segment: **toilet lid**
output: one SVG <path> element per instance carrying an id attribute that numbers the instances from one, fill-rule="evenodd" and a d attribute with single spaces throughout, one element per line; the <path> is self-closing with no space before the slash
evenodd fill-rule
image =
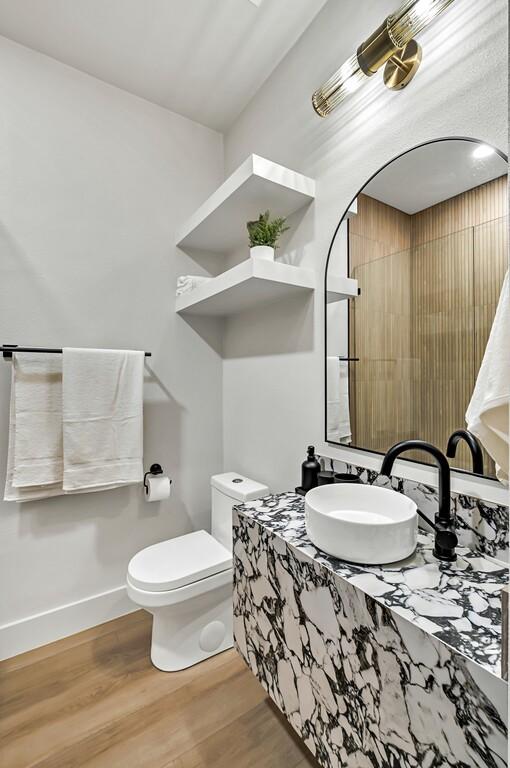
<path id="1" fill-rule="evenodd" d="M 128 567 L 128 575 L 133 586 L 148 591 L 164 591 L 176 589 L 229 569 L 232 565 L 232 555 L 227 549 L 203 529 L 150 546 L 137 553 L 131 560 Z"/>

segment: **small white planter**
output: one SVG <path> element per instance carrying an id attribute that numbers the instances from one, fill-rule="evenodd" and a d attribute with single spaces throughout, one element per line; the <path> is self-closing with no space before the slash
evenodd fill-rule
<path id="1" fill-rule="evenodd" d="M 275 249 L 269 246 L 256 246 L 250 248 L 250 253 L 251 257 L 257 259 L 261 259 L 270 261 L 274 261 L 275 257 Z"/>

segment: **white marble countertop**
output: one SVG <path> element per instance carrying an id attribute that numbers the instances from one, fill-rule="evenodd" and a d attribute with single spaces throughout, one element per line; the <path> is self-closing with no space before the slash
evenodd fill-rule
<path id="1" fill-rule="evenodd" d="M 441 563 L 432 555 L 433 537 L 426 533 L 419 533 L 417 549 L 411 557 L 398 563 L 381 566 L 362 566 L 345 562 L 330 556 L 317 549 L 308 538 L 305 527 L 304 498 L 294 493 L 290 492 L 270 496 L 237 506 L 238 512 L 251 518 L 298 551 L 343 578 L 382 604 L 497 676 L 501 676 L 501 589 L 508 584 L 508 568 L 489 559 L 472 553 L 466 547 L 459 547 L 457 561 L 453 563 Z"/>

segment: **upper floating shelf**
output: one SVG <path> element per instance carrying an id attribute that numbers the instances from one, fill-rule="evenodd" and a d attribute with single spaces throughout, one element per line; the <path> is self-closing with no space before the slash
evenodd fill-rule
<path id="1" fill-rule="evenodd" d="M 315 196 L 315 180 L 252 153 L 242 164 L 205 202 L 187 221 L 178 234 L 177 245 L 182 248 L 196 249 L 223 254 L 245 244 L 248 250 L 246 222 L 257 217 L 259 213 L 269 209 L 273 216 L 289 216 L 311 202 Z"/>

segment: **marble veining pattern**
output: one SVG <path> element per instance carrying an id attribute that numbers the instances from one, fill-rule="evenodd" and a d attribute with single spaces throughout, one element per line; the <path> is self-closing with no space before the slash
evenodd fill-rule
<path id="1" fill-rule="evenodd" d="M 454 564 L 441 563 L 432 555 L 433 537 L 425 532 L 419 533 L 417 550 L 411 558 L 393 565 L 375 566 L 362 566 L 345 562 L 318 550 L 308 538 L 305 525 L 304 498 L 294 493 L 285 493 L 246 503 L 239 509 L 314 560 L 340 576 L 429 633 L 435 635 L 454 649 L 495 673 L 500 675 L 501 657 L 501 590 L 508 582 L 508 569 L 471 552 L 466 548 L 458 548 L 458 558 Z"/>
<path id="2" fill-rule="evenodd" d="M 510 562 L 509 520 L 509 510 L 508 506 L 487 502 L 468 495 L 451 493 L 452 510 L 456 518 L 456 526 L 460 544 L 482 555 L 488 555 L 506 562 Z M 436 489 L 421 483 L 393 476 L 389 478 L 381 475 L 376 471 L 341 461 L 324 458 L 322 463 L 338 472 L 347 472 L 359 475 L 363 482 L 391 488 L 412 498 L 422 511 L 433 519 L 438 507 L 438 493 Z"/>
<path id="3" fill-rule="evenodd" d="M 477 632 L 465 630 L 475 647 L 474 654 L 455 650 L 441 636 L 469 613 L 496 621 L 495 591 L 491 590 L 500 577 L 466 557 L 456 577 L 429 561 L 427 536 L 423 537 L 416 560 L 382 574 L 380 569 L 359 569 L 318 553 L 305 538 L 302 497 L 288 493 L 246 504 L 234 509 L 234 631 L 237 648 L 275 702 L 324 768 L 502 768 L 506 767 L 506 684 L 491 671 L 498 653 L 494 636 L 494 648 L 479 653 Z M 426 593 L 432 589 L 444 597 L 444 605 Z M 476 593 L 489 605 L 470 605 Z M 450 615 L 453 605 L 460 605 L 461 615 Z M 465 656 L 481 656 L 482 667 Z M 418 595 L 425 603 L 410 601 L 411 595 Z M 458 592 L 461 598 L 453 598 L 450 591 Z"/>

